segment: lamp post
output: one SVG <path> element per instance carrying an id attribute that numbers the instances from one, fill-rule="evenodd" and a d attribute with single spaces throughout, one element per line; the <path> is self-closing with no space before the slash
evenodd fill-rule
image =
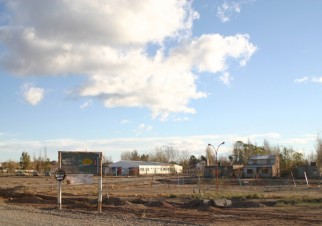
<path id="1" fill-rule="evenodd" d="M 218 168 L 218 160 L 217 156 L 218 150 L 221 145 L 225 144 L 225 142 L 221 142 L 223 143 L 220 143 L 217 147 L 216 149 L 212 144 L 209 144 L 207 145 L 213 147 L 214 151 L 215 149 L 216 159 L 216 164 L 215 162 L 216 166 L 216 192 L 218 192 L 219 183 Z"/>

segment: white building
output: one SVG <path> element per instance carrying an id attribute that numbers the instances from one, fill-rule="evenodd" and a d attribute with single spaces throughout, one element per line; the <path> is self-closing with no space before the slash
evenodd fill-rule
<path id="1" fill-rule="evenodd" d="M 118 175 L 123 175 L 121 176 L 128 175 L 161 175 L 178 173 L 182 173 L 182 166 L 174 164 L 163 163 L 157 162 L 132 161 L 129 160 L 123 160 L 109 165 L 110 173 L 117 176 Z"/>

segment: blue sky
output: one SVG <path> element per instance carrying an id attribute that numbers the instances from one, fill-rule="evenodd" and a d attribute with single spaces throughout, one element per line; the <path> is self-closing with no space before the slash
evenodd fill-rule
<path id="1" fill-rule="evenodd" d="M 135 150 L 142 154 L 151 152 L 166 145 L 194 155 L 204 154 L 208 143 L 215 145 L 226 142 L 220 149 L 219 156 L 231 154 L 233 142 L 240 140 L 261 145 L 265 138 L 272 145 L 291 147 L 305 154 L 310 154 L 315 148 L 315 140 L 322 130 L 322 109 L 320 105 L 322 98 L 322 26 L 321 1 L 315 0 L 272 1 L 258 0 L 226 1 L 201 0 L 197 1 L 148 1 L 144 0 L 112 1 L 99 0 L 77 1 L 58 0 L 46 1 L 2 0 L 0 4 L 0 154 L 0 161 L 19 160 L 22 150 L 37 155 L 45 149 L 52 160 L 57 159 L 57 151 L 101 151 L 115 161 L 119 160 L 121 152 Z"/>

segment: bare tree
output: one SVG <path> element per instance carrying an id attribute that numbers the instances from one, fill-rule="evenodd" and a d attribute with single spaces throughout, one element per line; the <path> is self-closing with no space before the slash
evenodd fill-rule
<path id="1" fill-rule="evenodd" d="M 111 156 L 107 156 L 103 155 L 103 164 L 108 164 L 113 163 L 112 157 Z"/>
<path id="2" fill-rule="evenodd" d="M 19 163 L 15 162 L 11 160 L 9 160 L 3 163 L 3 167 L 7 168 L 9 173 L 13 173 L 15 169 L 19 168 Z"/>
<path id="3" fill-rule="evenodd" d="M 122 151 L 121 158 L 121 160 L 131 160 L 131 151 Z"/>
<path id="4" fill-rule="evenodd" d="M 318 166 L 321 167 L 322 167 L 322 140 L 320 136 L 318 134 L 316 141 L 316 161 Z"/>
<path id="5" fill-rule="evenodd" d="M 162 150 L 162 148 L 156 148 L 154 152 L 149 155 L 150 157 L 150 161 L 155 162 L 162 162 L 167 163 L 169 162 L 169 158 L 165 151 Z"/>
<path id="6" fill-rule="evenodd" d="M 170 146 L 165 146 L 160 149 L 163 150 L 165 153 L 165 155 L 168 160 L 168 162 L 176 162 L 178 159 L 179 151 Z"/>

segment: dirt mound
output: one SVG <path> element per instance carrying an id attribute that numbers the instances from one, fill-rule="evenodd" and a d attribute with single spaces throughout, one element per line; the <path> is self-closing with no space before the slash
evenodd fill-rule
<path id="1" fill-rule="evenodd" d="M 14 198 L 11 200 L 9 201 L 12 203 L 20 203 L 37 204 L 44 204 L 48 203 L 48 201 L 36 196 L 30 195 L 31 196 L 27 196 L 18 198 Z"/>
<path id="2" fill-rule="evenodd" d="M 24 186 L 16 186 L 12 188 L 0 188 L 0 197 L 7 198 L 11 198 L 20 197 L 24 196 L 23 192 L 25 188 Z"/>
<path id="3" fill-rule="evenodd" d="M 110 205 L 119 206 L 126 205 L 125 201 L 121 200 L 120 198 L 116 197 L 109 196 L 108 198 L 104 198 L 102 201 L 103 204 L 106 205 Z"/>
<path id="4" fill-rule="evenodd" d="M 233 205 L 234 208 L 259 208 L 267 206 L 257 201 L 240 201 L 238 202 L 234 202 Z"/>
<path id="5" fill-rule="evenodd" d="M 145 204 L 149 202 L 145 199 L 139 198 L 137 199 L 132 200 L 132 203 L 137 204 Z"/>
<path id="6" fill-rule="evenodd" d="M 174 207 L 170 204 L 166 202 L 160 201 L 153 201 L 155 202 L 151 202 L 147 204 L 146 205 L 146 206 L 153 207 L 159 207 L 168 208 L 172 208 Z"/>

